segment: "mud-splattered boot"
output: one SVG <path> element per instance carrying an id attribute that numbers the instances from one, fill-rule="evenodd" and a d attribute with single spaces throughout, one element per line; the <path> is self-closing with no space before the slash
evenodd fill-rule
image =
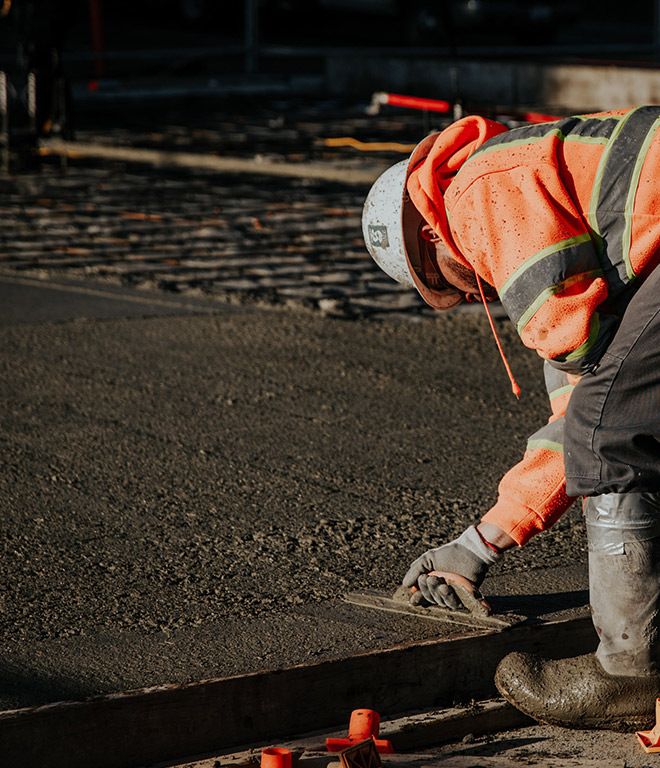
<path id="1" fill-rule="evenodd" d="M 594 624 L 600 640 L 596 653 L 568 659 L 549 660 L 531 654 L 513 653 L 504 658 L 497 669 L 495 681 L 500 693 L 517 708 L 541 722 L 573 728 L 632 730 L 648 728 L 654 724 L 655 700 L 660 694 L 660 495 L 642 494 L 608 494 L 588 499 L 585 505 L 589 551 L 590 597 Z"/>
<path id="2" fill-rule="evenodd" d="M 515 652 L 505 657 L 498 666 L 495 678 L 496 685 L 503 697 L 519 710 L 540 722 L 575 729 L 601 729 L 617 731 L 631 731 L 648 729 L 653 726 L 655 701 L 660 692 L 660 685 L 656 676 L 615 676 L 606 672 L 594 653 L 567 659 L 550 660 L 531 654 Z"/>

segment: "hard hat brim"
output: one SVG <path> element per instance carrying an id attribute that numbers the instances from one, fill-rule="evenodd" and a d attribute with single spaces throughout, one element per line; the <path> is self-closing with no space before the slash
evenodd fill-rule
<path id="1" fill-rule="evenodd" d="M 443 310 L 455 307 L 463 301 L 463 295 L 446 280 L 439 269 L 434 253 L 429 254 L 428 245 L 421 237 L 422 228 L 426 222 L 409 198 L 406 187 L 409 176 L 418 165 L 427 157 L 439 134 L 435 133 L 424 138 L 415 148 L 407 160 L 403 160 L 388 169 L 376 180 L 368 194 L 363 207 L 362 226 L 364 241 L 371 256 L 381 269 L 399 284 L 416 289 L 427 304 L 436 309 Z"/>
<path id="2" fill-rule="evenodd" d="M 419 143 L 412 152 L 407 165 L 404 184 L 401 214 L 401 222 L 404 251 L 409 272 L 415 287 L 426 303 L 438 310 L 450 309 L 462 303 L 465 297 L 447 281 L 437 265 L 433 266 L 425 256 L 420 239 L 420 230 L 426 221 L 410 200 L 406 188 L 408 178 L 417 165 L 427 157 L 439 134 L 437 132 L 428 136 Z"/>

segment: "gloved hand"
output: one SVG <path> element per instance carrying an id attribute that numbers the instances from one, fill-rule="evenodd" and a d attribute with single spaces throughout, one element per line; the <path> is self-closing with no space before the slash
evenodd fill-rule
<path id="1" fill-rule="evenodd" d="M 429 574 L 436 571 L 462 576 L 477 588 L 481 585 L 490 566 L 501 558 L 503 552 L 497 552 L 484 542 L 474 526 L 470 526 L 455 540 L 440 547 L 429 550 L 413 562 L 403 580 L 403 585 L 407 587 L 417 586 L 427 602 L 452 609 L 461 609 L 463 605 L 456 592 L 444 578 Z"/>

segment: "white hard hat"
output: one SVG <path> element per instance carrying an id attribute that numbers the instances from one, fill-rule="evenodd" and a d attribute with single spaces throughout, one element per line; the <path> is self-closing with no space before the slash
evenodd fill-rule
<path id="1" fill-rule="evenodd" d="M 448 309 L 462 302 L 463 296 L 459 291 L 448 284 L 438 269 L 426 256 L 424 247 L 420 246 L 419 233 L 425 221 L 409 199 L 406 188 L 406 181 L 413 168 L 427 156 L 437 137 L 437 133 L 429 136 L 419 143 L 407 160 L 403 160 L 386 170 L 371 187 L 363 207 L 362 226 L 364 241 L 371 256 L 381 269 L 398 283 L 416 289 L 428 304 L 438 309 Z"/>
<path id="2" fill-rule="evenodd" d="M 371 188 L 364 204 L 362 218 L 363 235 L 367 249 L 374 260 L 382 270 L 398 283 L 412 288 L 415 287 L 407 264 L 402 222 L 403 218 L 404 192 L 408 166 L 408 160 L 402 160 L 384 172 L 376 181 Z"/>

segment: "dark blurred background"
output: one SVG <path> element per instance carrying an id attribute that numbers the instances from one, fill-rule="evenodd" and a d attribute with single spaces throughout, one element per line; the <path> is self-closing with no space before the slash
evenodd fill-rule
<path id="1" fill-rule="evenodd" d="M 213 100 L 236 96 L 302 95 L 320 100 L 332 79 L 328 63 L 348 56 L 365 61 L 372 57 L 416 63 L 421 73 L 428 63 L 488 60 L 494 61 L 634 64 L 654 68 L 660 59 L 660 0 L 632 0 L 624 5 L 611 0 L 69 0 L 0 0 L 0 147 L 4 169 L 11 165 L 7 147 L 18 156 L 32 153 L 38 139 L 52 137 L 73 138 L 76 124 L 91 114 L 102 114 L 108 128 L 156 105 L 187 99 L 191 108 L 204 108 Z M 351 85 L 350 99 L 367 101 L 374 90 L 373 80 L 362 88 L 357 74 Z M 421 77 L 402 86 L 408 93 L 435 98 Z M 335 99 L 350 95 L 340 86 L 331 93 Z"/>
<path id="2" fill-rule="evenodd" d="M 34 27 L 55 34 L 65 33 L 72 51 L 90 50 L 94 43 L 94 29 L 98 18 L 107 52 L 132 49 L 154 50 L 160 46 L 178 48 L 182 46 L 229 45 L 244 42 L 246 17 L 252 16 L 262 45 L 294 45 L 300 47 L 323 45 L 475 45 L 502 46 L 521 44 L 526 46 L 594 44 L 628 46 L 632 56 L 635 48 L 653 44 L 657 0 L 633 0 L 624 5 L 614 0 L 404 0 L 194 0 L 8 0 L 2 0 L 6 9 L 3 18 L 3 44 L 11 39 L 13 30 L 31 16 Z"/>
<path id="3" fill-rule="evenodd" d="M 406 49 L 414 57 L 416 47 L 434 48 L 439 56 L 493 56 L 562 59 L 596 59 L 655 62 L 658 58 L 658 0 L 631 0 L 625 4 L 611 0 L 120 0 L 0 0 L 0 39 L 3 70 L 13 70 L 19 65 L 47 67 L 55 49 L 68 78 L 73 82 L 87 79 L 157 77 L 165 81 L 171 77 L 287 71 L 309 72 L 321 67 L 325 49 L 341 47 Z"/>
<path id="4" fill-rule="evenodd" d="M 178 52 L 183 48 L 227 47 L 245 42 L 246 31 L 263 46 L 288 45 L 299 47 L 334 45 L 367 46 L 395 45 L 468 46 L 571 46 L 577 56 L 580 46 L 602 46 L 603 52 L 617 48 L 628 57 L 646 57 L 655 39 L 657 0 L 633 0 L 625 4 L 609 0 L 410 0 L 206 0 L 0 0 L 3 51 L 10 54 L 18 36 L 27 34 L 65 41 L 70 52 L 82 53 L 102 46 L 108 53 L 133 50 L 154 51 L 166 47 Z M 110 73 L 118 74 L 123 68 L 112 65 Z M 553 55 L 567 54 L 569 50 L 556 50 Z"/>

